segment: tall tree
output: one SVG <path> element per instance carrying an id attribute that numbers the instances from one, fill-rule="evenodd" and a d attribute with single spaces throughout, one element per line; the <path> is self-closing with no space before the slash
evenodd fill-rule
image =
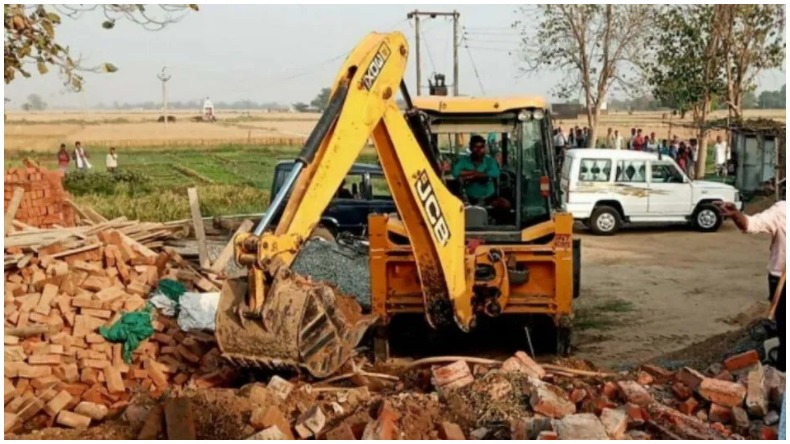
<path id="1" fill-rule="evenodd" d="M 721 34 L 722 51 L 725 57 L 724 71 L 727 84 L 727 105 L 736 118 L 740 117 L 743 106 L 742 101 L 745 92 L 755 87 L 755 78 L 761 71 L 782 66 L 785 58 L 785 47 L 784 36 L 785 14 L 784 5 L 736 4 L 732 5 L 717 5 L 720 17 L 715 30 Z"/>
<path id="2" fill-rule="evenodd" d="M 568 98 L 579 92 L 583 95 L 587 111 L 588 124 L 591 129 L 588 146 L 594 148 L 601 108 L 615 83 L 627 91 L 634 91 L 636 76 L 631 74 L 633 65 L 640 63 L 647 28 L 651 23 L 651 7 L 643 5 L 571 5 L 538 5 L 538 15 L 532 8 L 521 8 L 519 12 L 525 18 L 514 23 L 513 27 L 521 30 L 521 58 L 526 72 L 538 72 L 549 69 L 565 74 L 556 86 L 556 91 L 560 97 Z"/>
<path id="3" fill-rule="evenodd" d="M 36 111 L 46 110 L 47 106 L 46 102 L 37 94 L 30 94 L 27 99 L 27 102 L 22 105 L 23 108 L 26 112 L 31 110 Z"/>
<path id="4" fill-rule="evenodd" d="M 314 108 L 318 109 L 321 113 L 325 110 L 328 104 L 330 99 L 331 89 L 329 88 L 322 88 L 318 95 L 309 103 Z"/>
<path id="5" fill-rule="evenodd" d="M 723 72 L 723 58 L 721 46 L 721 35 L 716 30 L 722 20 L 721 11 L 713 5 L 669 5 L 660 9 L 655 22 L 656 31 L 651 38 L 651 47 L 655 53 L 650 57 L 651 64 L 645 66 L 647 81 L 652 87 L 654 96 L 666 104 L 683 113 L 690 110 L 699 129 L 698 134 L 699 147 L 696 177 L 704 177 L 705 165 L 707 153 L 707 131 L 703 125 L 716 98 L 726 96 L 726 84 Z"/>
<path id="6" fill-rule="evenodd" d="M 111 63 L 103 63 L 97 66 L 84 66 L 79 59 L 73 59 L 69 48 L 62 45 L 56 34 L 56 30 L 63 18 L 78 19 L 85 13 L 99 10 L 103 16 L 101 26 L 105 29 L 112 29 L 118 20 L 125 20 L 133 22 L 149 30 L 158 30 L 185 17 L 183 12 L 189 9 L 198 10 L 197 5 L 160 5 L 152 6 L 127 4 L 85 5 L 5 4 L 4 9 L 5 40 L 4 63 L 4 82 L 9 85 L 19 74 L 26 78 L 31 76 L 28 66 L 35 66 L 40 75 L 46 74 L 51 67 L 57 67 L 67 88 L 74 91 L 82 90 L 83 78 L 80 72 L 113 72 L 118 69 Z"/>

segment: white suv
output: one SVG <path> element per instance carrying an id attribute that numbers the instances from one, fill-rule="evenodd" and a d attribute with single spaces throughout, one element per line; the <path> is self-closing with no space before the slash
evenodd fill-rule
<path id="1" fill-rule="evenodd" d="M 586 225 L 596 234 L 609 235 L 616 233 L 623 224 L 656 223 L 690 223 L 701 231 L 708 232 L 718 231 L 723 218 L 714 203 L 718 201 L 733 202 L 740 209 L 742 205 L 738 191 L 730 185 L 707 181 L 691 181 L 670 157 L 646 152 L 603 149 L 570 149 L 564 157 L 561 178 L 561 186 L 564 209 Z"/>

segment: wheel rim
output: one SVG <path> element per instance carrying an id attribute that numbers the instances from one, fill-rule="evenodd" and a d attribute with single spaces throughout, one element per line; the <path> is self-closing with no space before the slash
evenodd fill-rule
<path id="1" fill-rule="evenodd" d="M 605 213 L 600 215 L 597 219 L 596 224 L 600 231 L 608 232 L 613 230 L 616 224 L 615 216 L 610 213 Z"/>
<path id="2" fill-rule="evenodd" d="M 716 223 L 717 216 L 713 210 L 708 209 L 704 209 L 697 215 L 697 221 L 700 227 L 707 229 L 714 227 Z"/>

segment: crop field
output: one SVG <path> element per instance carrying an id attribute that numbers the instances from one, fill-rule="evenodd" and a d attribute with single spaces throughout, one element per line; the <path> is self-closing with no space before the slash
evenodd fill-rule
<path id="1" fill-rule="evenodd" d="M 189 218 L 186 188 L 196 186 L 199 191 L 202 212 L 206 216 L 259 212 L 266 208 L 274 167 L 278 160 L 292 159 L 317 121 L 318 115 L 313 114 L 230 111 L 219 113 L 219 122 L 209 123 L 190 121 L 197 113 L 175 111 L 176 122 L 166 126 L 156 122 L 159 112 L 61 111 L 35 112 L 10 111 L 6 116 L 4 136 L 5 167 L 19 166 L 23 158 L 30 157 L 52 168 L 56 167 L 55 154 L 60 143 L 66 143 L 70 151 L 75 141 L 80 140 L 91 157 L 95 174 L 68 182 L 76 201 L 92 207 L 107 217 L 126 216 L 133 219 L 157 221 Z M 660 138 L 665 138 L 670 130 L 668 116 L 660 112 L 617 112 L 602 116 L 600 138 L 609 126 L 620 130 L 624 136 L 634 127 L 640 127 L 647 133 L 655 131 Z M 116 146 L 119 157 L 120 171 L 138 173 L 133 182 L 108 183 L 108 175 L 104 174 L 104 157 L 109 146 Z M 785 110 L 748 110 L 745 117 L 762 117 L 785 121 Z M 671 133 L 685 139 L 694 135 L 691 129 L 675 126 L 681 120 L 673 117 Z M 586 120 L 561 120 L 554 123 L 566 130 L 573 126 L 586 126 Z M 375 160 L 373 150 L 365 150 L 359 161 L 367 162 Z M 719 111 L 713 117 L 724 117 Z"/>

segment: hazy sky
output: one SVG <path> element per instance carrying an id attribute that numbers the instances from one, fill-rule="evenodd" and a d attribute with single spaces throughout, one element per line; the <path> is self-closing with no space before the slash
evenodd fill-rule
<path id="1" fill-rule="evenodd" d="M 87 13 L 78 20 L 66 19 L 57 29 L 58 39 L 83 56 L 88 65 L 111 61 L 119 70 L 112 74 L 87 74 L 83 93 L 65 93 L 55 70 L 44 76 L 35 75 L 30 79 L 19 78 L 5 88 L 5 97 L 12 99 L 11 107 L 19 106 L 30 93 L 39 93 L 50 106 L 91 107 L 99 103 L 157 101 L 161 99 L 161 87 L 156 75 L 165 64 L 173 78 L 168 84 L 169 100 L 198 100 L 207 96 L 216 102 L 249 99 L 257 102 L 272 101 L 288 104 L 298 101 L 310 101 L 320 89 L 332 81 L 344 57 L 367 32 L 401 30 L 414 48 L 414 31 L 405 14 L 413 10 L 452 11 L 448 5 L 302 6 L 246 6 L 205 6 L 162 31 L 149 32 L 130 22 L 119 21 L 113 30 L 102 30 L 100 14 Z M 481 84 L 487 95 L 522 94 L 550 95 L 557 73 L 526 76 L 519 74 L 517 54 L 507 52 L 518 47 L 517 35 L 509 26 L 519 17 L 513 5 L 491 6 L 457 5 L 466 39 L 459 51 L 461 94 L 481 95 Z M 452 23 L 450 19 L 422 19 L 422 51 L 423 83 L 427 85 L 427 76 L 435 71 L 446 73 L 448 83 L 452 83 Z M 759 89 L 776 89 L 786 82 L 784 71 L 773 70 L 760 75 Z M 414 56 L 407 67 L 407 84 L 414 95 Z M 475 75 L 475 65 L 481 81 Z"/>

